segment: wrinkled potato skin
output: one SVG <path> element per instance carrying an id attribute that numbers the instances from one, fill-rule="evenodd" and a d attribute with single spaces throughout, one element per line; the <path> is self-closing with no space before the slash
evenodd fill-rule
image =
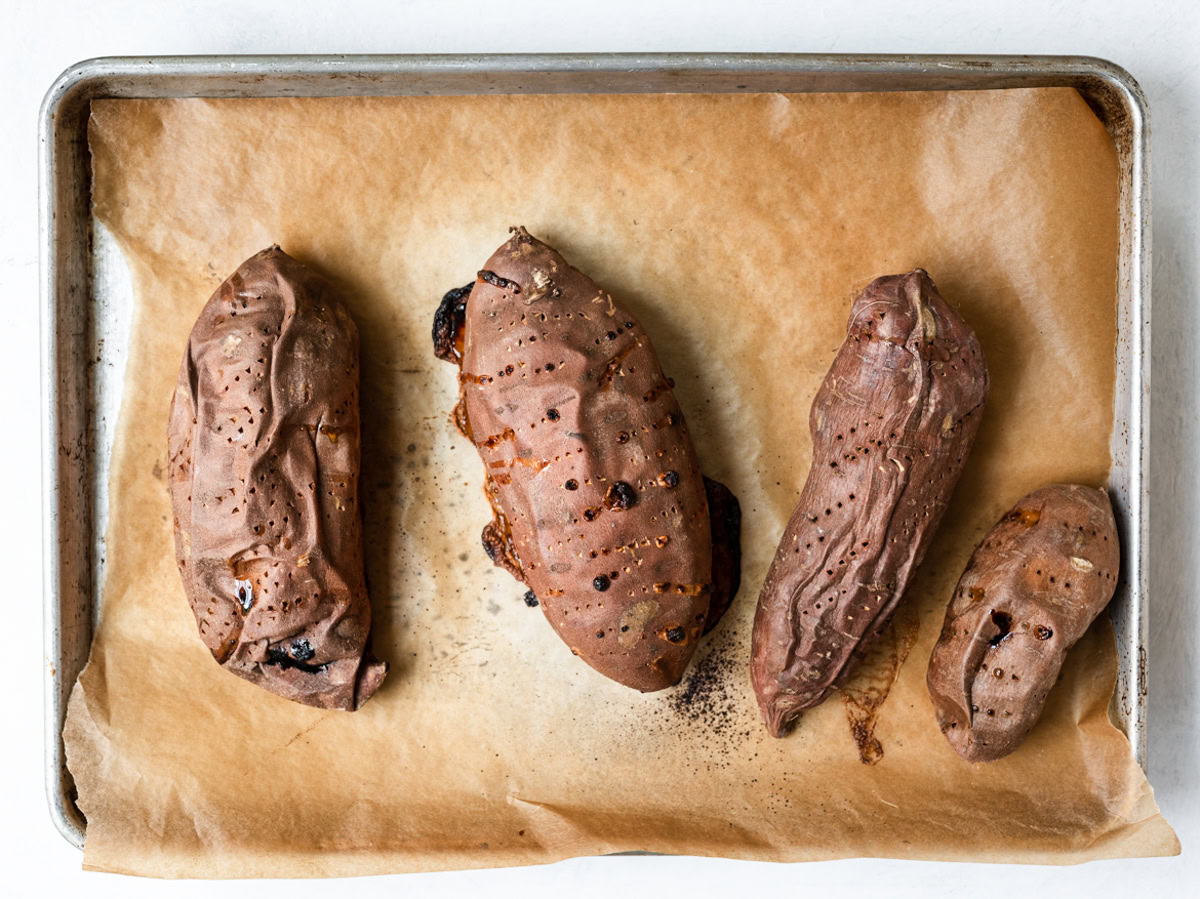
<path id="1" fill-rule="evenodd" d="M 517 229 L 484 265 L 466 303 L 460 379 L 462 411 L 456 416 L 478 449 L 487 473 L 486 490 L 498 517 L 485 531 L 484 543 L 495 560 L 532 588 L 548 620 L 573 653 L 607 677 L 641 691 L 656 691 L 679 681 L 705 628 L 713 583 L 713 556 L 705 485 L 683 415 L 649 337 L 635 317 L 612 296 L 523 229 Z M 442 358 L 453 357 L 443 338 Z"/>
<path id="2" fill-rule="evenodd" d="M 1052 485 L 1030 493 L 999 521 L 975 550 L 949 602 L 942 632 L 930 659 L 927 683 L 941 729 L 956 752 L 968 761 L 992 761 L 1015 751 L 1035 726 L 1068 652 L 1113 597 L 1118 578 L 1120 555 L 1114 515 L 1108 494 L 1100 489 L 1076 485 Z"/>
<path id="3" fill-rule="evenodd" d="M 274 246 L 250 258 L 217 290 L 200 313 L 189 339 L 173 398 L 169 424 L 169 487 L 172 499 L 178 568 L 203 641 L 217 662 L 227 670 L 287 699 L 322 708 L 353 710 L 362 705 L 381 684 L 387 667 L 365 651 L 372 616 L 364 582 L 361 521 L 357 502 L 359 465 L 358 333 L 331 284 Z"/>
<path id="4" fill-rule="evenodd" d="M 987 367 L 974 332 L 941 297 L 927 274 L 919 269 L 904 275 L 882 277 L 869 284 L 852 303 L 847 335 L 811 406 L 812 464 L 799 501 L 783 535 L 760 594 L 753 631 L 751 666 L 752 681 L 767 728 L 773 736 L 784 736 L 802 710 L 817 705 L 852 672 L 867 643 L 881 634 L 924 556 L 964 466 L 980 424 L 988 387 Z"/>

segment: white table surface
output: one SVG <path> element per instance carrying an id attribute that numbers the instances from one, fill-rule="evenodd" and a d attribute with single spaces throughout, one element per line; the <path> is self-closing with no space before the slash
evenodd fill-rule
<path id="1" fill-rule="evenodd" d="M 932 895 L 969 885 L 981 896 L 1200 896 L 1200 730 L 1196 698 L 1200 683 L 1200 374 L 1200 215 L 1200 5 L 1194 0 L 971 2 L 860 0 L 843 8 L 832 2 L 673 2 L 647 0 L 462 2 L 194 0 L 4 0 L 0 64 L 0 382 L 12 414 L 0 445 L 0 468 L 14 477 L 0 522 L 0 569 L 12 574 L 3 609 L 14 617 L 4 639 L 9 732 L 0 742 L 4 789 L 0 815 L 3 893 L 15 896 L 211 896 L 212 883 L 165 882 L 81 872 L 81 855 L 55 832 L 47 812 L 43 786 L 39 453 L 36 123 L 40 100 L 57 73 L 80 59 L 102 55 L 240 53 L 728 50 L 733 51 L 1046 53 L 1106 56 L 1134 73 L 1149 98 L 1152 126 L 1154 284 L 1150 635 L 1150 779 L 1185 848 L 1180 858 L 1100 862 L 1070 869 L 853 860 L 797 866 L 683 858 L 597 858 L 523 869 L 250 885 L 269 894 L 531 896 L 567 891 L 576 896 L 626 891 L 647 896 L 677 893 L 743 895 L 750 889 L 804 895 L 866 891 L 878 895 Z"/>

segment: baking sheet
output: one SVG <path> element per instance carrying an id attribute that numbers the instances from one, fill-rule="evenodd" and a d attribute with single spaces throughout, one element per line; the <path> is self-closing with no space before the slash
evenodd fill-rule
<path id="1" fill-rule="evenodd" d="M 936 731 L 923 674 L 950 589 L 975 542 L 1025 490 L 1056 479 L 1102 484 L 1108 468 L 1116 321 L 1117 179 L 1115 151 L 1106 132 L 1074 90 L 1049 89 L 946 94 L 547 96 L 201 101 L 100 101 L 94 107 L 95 212 L 125 249 L 138 299 L 114 459 L 104 600 L 91 661 L 72 698 L 64 739 L 88 824 L 85 866 L 168 876 L 320 875 L 516 864 L 628 849 L 788 860 L 856 855 L 1058 862 L 1178 851 L 1176 842 L 1107 710 L 1116 671 L 1111 627 L 1104 617 L 1073 652 L 1040 726 L 1019 753 L 986 767 L 960 762 Z M 572 657 L 506 574 L 490 569 L 477 543 L 487 512 L 476 453 L 448 425 L 455 373 L 429 353 L 429 319 L 442 291 L 465 281 L 519 221 L 637 309 L 674 378 L 706 471 L 737 491 L 744 509 L 744 592 L 678 689 L 644 697 L 605 681 Z M 263 693 L 217 669 L 198 641 L 174 568 L 164 481 L 165 416 L 180 351 L 203 300 L 244 257 L 275 241 L 340 284 L 363 331 L 364 504 L 377 652 L 394 666 L 385 688 L 354 716 L 307 709 Z M 942 529 L 889 637 L 844 695 L 807 714 L 791 739 L 771 741 L 757 720 L 745 663 L 755 594 L 808 468 L 807 406 L 840 340 L 851 295 L 875 275 L 924 266 L 977 330 L 991 365 L 992 393 L 978 444 Z M 874 730 L 862 749 L 851 739 L 850 718 Z"/>

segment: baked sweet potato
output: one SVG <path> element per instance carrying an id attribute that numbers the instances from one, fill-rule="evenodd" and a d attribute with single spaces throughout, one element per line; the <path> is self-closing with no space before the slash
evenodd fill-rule
<path id="1" fill-rule="evenodd" d="M 1120 553 L 1112 505 L 1105 490 L 1076 485 L 1052 485 L 1028 494 L 994 526 L 975 550 L 949 601 L 942 632 L 930 659 L 927 680 L 940 728 L 956 752 L 968 761 L 992 761 L 1011 753 L 1022 743 L 1037 722 L 1068 652 L 1113 597 L 1118 578 Z"/>
<path id="2" fill-rule="evenodd" d="M 223 668 L 286 698 L 318 707 L 354 710 L 378 689 L 387 668 L 366 650 L 371 614 L 364 581 L 361 524 L 358 502 L 359 459 L 358 330 L 330 284 L 274 246 L 247 260 L 210 298 L 192 330 L 174 394 L 169 421 L 169 485 L 172 498 L 178 568 L 203 641 Z"/>
<path id="3" fill-rule="evenodd" d="M 786 528 L 760 594 L 753 631 L 751 669 L 753 684 L 768 731 L 783 737 L 801 711 L 820 703 L 852 670 L 866 643 L 881 633 L 924 555 L 964 466 L 979 427 L 988 387 L 987 367 L 973 331 L 941 297 L 927 274 L 919 269 L 907 274 L 876 279 L 853 300 L 846 338 L 811 406 L 812 464 L 798 504 Z"/>
<path id="4" fill-rule="evenodd" d="M 702 476 L 672 381 L 663 374 L 649 337 L 631 313 L 550 247 L 518 227 L 468 286 L 447 293 L 434 319 L 434 353 L 460 365 L 460 400 L 454 416 L 461 431 L 475 444 L 485 465 L 485 490 L 495 512 L 482 537 L 489 556 L 530 588 L 550 622 L 571 651 L 605 676 L 641 691 L 656 691 L 678 682 L 703 633 L 727 607 L 737 587 L 739 512 L 730 491 Z M 721 570 L 714 572 L 713 533 L 722 541 L 716 551 Z M 710 497 L 717 522 L 710 522 Z"/>

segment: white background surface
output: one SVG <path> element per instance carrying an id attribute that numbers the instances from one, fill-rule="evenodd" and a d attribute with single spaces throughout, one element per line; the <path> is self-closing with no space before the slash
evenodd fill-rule
<path id="1" fill-rule="evenodd" d="M 1152 126 L 1154 284 L 1150 640 L 1150 776 L 1163 811 L 1184 843 L 1181 858 L 1103 862 L 1067 869 L 860 860 L 791 866 L 680 858 L 607 858 L 578 860 L 540 868 L 378 878 L 318 883 L 255 884 L 270 894 L 500 896 L 601 893 L 743 895 L 750 893 L 928 895 L 968 888 L 983 896 L 1200 896 L 1200 730 L 1196 698 L 1200 682 L 1200 367 L 1200 143 L 1200 5 L 1194 0 L 988 3 L 863 0 L 843 8 L 834 3 L 742 2 L 545 2 L 364 2 L 220 0 L 2 1 L 0 72 L 0 388 L 8 412 L 0 443 L 0 471 L 10 478 L 0 519 L 0 570 L 6 572 L 4 666 L 6 735 L 0 741 L 4 791 L 0 814 L 3 892 L 17 896 L 208 896 L 214 884 L 151 881 L 81 872 L 81 856 L 52 829 L 43 785 L 39 455 L 36 127 L 40 99 L 58 72 L 82 58 L 104 55 L 241 53 L 651 51 L 679 50 L 1085 54 L 1109 58 L 1131 71 L 1148 94 Z"/>

